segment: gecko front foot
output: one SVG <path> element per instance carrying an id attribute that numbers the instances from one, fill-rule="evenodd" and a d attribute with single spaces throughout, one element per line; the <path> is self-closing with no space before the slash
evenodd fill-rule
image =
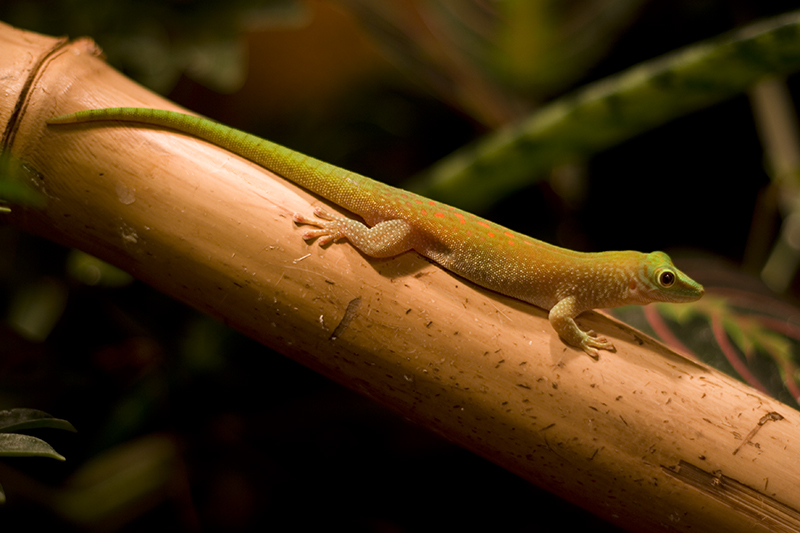
<path id="1" fill-rule="evenodd" d="M 586 336 L 581 340 L 580 347 L 591 357 L 596 360 L 600 359 L 598 350 L 606 350 L 612 352 L 616 352 L 616 349 L 614 345 L 604 337 L 598 336 L 596 332 L 591 330 L 586 332 Z"/>
<path id="2" fill-rule="evenodd" d="M 549 318 L 553 327 L 563 341 L 567 344 L 581 349 L 595 360 L 599 359 L 599 350 L 606 350 L 612 352 L 616 352 L 614 345 L 604 337 L 598 336 L 595 331 L 582 331 L 573 318 L 585 309 L 577 303 L 576 297 L 570 296 L 563 299 L 551 308 Z"/>
<path id="3" fill-rule="evenodd" d="M 314 208 L 314 215 L 319 219 L 312 219 L 304 216 L 298 213 L 294 213 L 292 218 L 295 223 L 311 225 L 318 227 L 320 229 L 307 229 L 302 234 L 302 239 L 307 240 L 318 238 L 320 246 L 324 246 L 336 240 L 347 237 L 342 228 L 341 218 L 331 214 L 319 207 Z"/>

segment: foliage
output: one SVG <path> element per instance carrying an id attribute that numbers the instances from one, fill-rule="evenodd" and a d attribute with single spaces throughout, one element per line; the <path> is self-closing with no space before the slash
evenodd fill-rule
<path id="1" fill-rule="evenodd" d="M 639 65 L 590 85 L 548 104 L 515 125 L 490 134 L 439 162 L 411 187 L 421 194 L 438 198 L 470 210 L 481 210 L 498 198 L 541 178 L 546 171 L 563 164 L 578 161 L 687 113 L 706 107 L 747 89 L 768 74 L 780 75 L 800 69 L 800 10 L 755 24 L 725 36 L 706 41 Z"/>
<path id="2" fill-rule="evenodd" d="M 44 196 L 29 185 L 31 176 L 38 174 L 32 168 L 21 161 L 3 153 L 0 157 L 0 213 L 10 211 L 10 208 L 5 206 L 14 204 L 32 207 L 41 207 L 45 204 Z"/>
<path id="3" fill-rule="evenodd" d="M 44 457 L 64 461 L 64 457 L 56 452 L 52 447 L 43 440 L 24 434 L 14 433 L 19 431 L 42 428 L 49 428 L 65 430 L 74 432 L 75 428 L 67 421 L 55 418 L 41 411 L 30 409 L 18 409 L 0 411 L 0 457 Z M 5 495 L 0 485 L 0 503 L 5 502 Z"/>
<path id="4" fill-rule="evenodd" d="M 7 2 L 0 6 L 0 20 L 20 26 L 55 35 L 68 31 L 72 37 L 90 36 L 100 44 L 110 61 L 132 77 L 157 91 L 168 92 L 183 73 L 219 92 L 232 92 L 241 86 L 247 74 L 247 53 L 242 34 L 245 29 L 278 23 L 289 24 L 303 16 L 299 4 L 292 0 L 230 0 L 224 3 L 208 0 L 190 2 L 153 0 L 67 0 L 46 2 L 40 1 Z"/>
<path id="5" fill-rule="evenodd" d="M 760 290 L 752 290 L 744 283 L 736 288 L 713 285 L 713 293 L 694 303 L 682 305 L 661 303 L 645 308 L 634 306 L 610 310 L 611 314 L 658 338 L 674 349 L 706 363 L 789 405 L 800 408 L 800 326 L 800 310 Z"/>

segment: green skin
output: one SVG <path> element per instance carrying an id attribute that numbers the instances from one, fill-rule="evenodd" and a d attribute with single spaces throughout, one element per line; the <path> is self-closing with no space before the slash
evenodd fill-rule
<path id="1" fill-rule="evenodd" d="M 321 246 L 344 237 L 365 254 L 372 257 L 391 257 L 413 249 L 451 271 L 484 287 L 549 310 L 549 319 L 554 329 L 567 344 L 580 348 L 595 359 L 599 350 L 616 351 L 612 343 L 590 331 L 582 331 L 573 319 L 585 310 L 655 302 L 692 302 L 704 295 L 703 287 L 676 268 L 667 254 L 661 252 L 643 253 L 632 251 L 581 253 L 557 247 L 528 237 L 463 211 L 322 162 L 260 138 L 206 119 L 170 111 L 138 108 L 110 108 L 87 110 L 50 119 L 48 124 L 66 124 L 96 121 L 118 121 L 160 126 L 202 139 L 237 154 L 359 216 L 367 223 L 330 214 L 317 207 L 314 220 L 295 213 L 294 222 L 317 226 L 302 233 L 304 239 L 318 238 Z"/>

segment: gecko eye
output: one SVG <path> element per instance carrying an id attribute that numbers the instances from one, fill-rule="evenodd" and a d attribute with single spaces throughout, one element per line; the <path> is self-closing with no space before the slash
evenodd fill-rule
<path id="1" fill-rule="evenodd" d="M 665 270 L 658 275 L 658 280 L 661 286 L 667 288 L 673 285 L 676 279 L 675 274 L 669 270 Z"/>

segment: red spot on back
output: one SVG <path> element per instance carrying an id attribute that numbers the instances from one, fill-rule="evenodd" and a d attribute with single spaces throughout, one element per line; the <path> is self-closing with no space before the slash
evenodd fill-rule
<path id="1" fill-rule="evenodd" d="M 440 212 L 436 212 L 435 214 L 434 212 L 434 216 L 438 218 L 444 218 L 445 216 L 445 214 Z"/>
<path id="2" fill-rule="evenodd" d="M 486 222 L 482 220 L 477 221 L 478 224 L 486 228 L 490 228 L 491 226 Z"/>

